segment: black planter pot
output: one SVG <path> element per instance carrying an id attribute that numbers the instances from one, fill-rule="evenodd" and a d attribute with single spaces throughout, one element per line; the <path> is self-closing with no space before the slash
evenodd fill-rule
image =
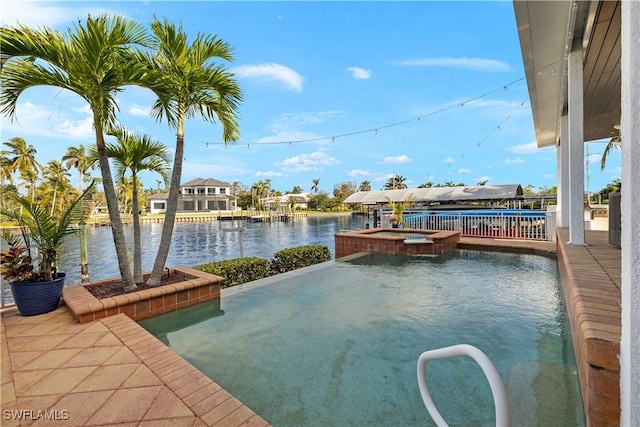
<path id="1" fill-rule="evenodd" d="M 50 282 L 36 282 L 32 283 L 18 282 L 11 282 L 11 289 L 15 302 L 21 315 L 26 316 L 32 316 L 47 313 L 56 309 L 59 305 L 66 273 L 59 273 L 56 279 Z"/>

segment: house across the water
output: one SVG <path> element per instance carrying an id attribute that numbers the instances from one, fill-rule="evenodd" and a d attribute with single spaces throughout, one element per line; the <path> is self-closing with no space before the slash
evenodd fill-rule
<path id="1" fill-rule="evenodd" d="M 231 184 L 211 178 L 203 179 L 197 178 L 180 185 L 177 212 L 208 212 L 213 211 L 236 210 L 236 197 L 231 194 Z M 149 212 L 152 214 L 157 213 L 164 213 L 166 210 L 168 197 L 168 193 L 160 193 L 149 197 L 150 208 Z"/>

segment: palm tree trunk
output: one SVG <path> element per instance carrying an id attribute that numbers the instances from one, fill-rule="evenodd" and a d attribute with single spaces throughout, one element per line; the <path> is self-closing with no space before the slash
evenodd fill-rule
<path id="1" fill-rule="evenodd" d="M 109 215 L 112 227 L 112 231 L 120 273 L 124 290 L 128 292 L 138 288 L 134 282 L 128 258 L 126 244 L 117 198 L 108 160 L 102 128 L 99 123 L 95 123 L 96 143 L 100 168 L 103 181 L 103 187 Z"/>
<path id="2" fill-rule="evenodd" d="M 141 239 L 139 205 L 137 189 L 137 177 L 135 173 L 132 176 L 132 185 L 133 189 L 132 200 L 132 212 L 134 236 L 134 269 L 133 274 L 135 283 L 139 284 L 143 283 L 141 244 Z"/>
<path id="3" fill-rule="evenodd" d="M 157 286 L 161 284 L 162 274 L 168 255 L 177 210 L 178 194 L 180 186 L 184 147 L 184 114 L 181 114 L 178 120 L 176 146 L 168 199 L 166 209 L 161 238 L 157 254 L 151 274 L 147 282 L 149 286 Z"/>
<path id="4" fill-rule="evenodd" d="M 54 214 L 55 205 L 57 193 L 57 181 L 54 187 L 53 199 L 51 204 L 51 208 L 50 213 L 52 217 Z"/>

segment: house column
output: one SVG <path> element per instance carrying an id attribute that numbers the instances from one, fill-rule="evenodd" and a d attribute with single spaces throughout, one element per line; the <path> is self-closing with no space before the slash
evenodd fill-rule
<path id="1" fill-rule="evenodd" d="M 569 188 L 569 139 L 568 116 L 564 115 L 560 117 L 560 145 L 557 149 L 557 179 L 558 183 L 557 192 L 557 207 L 556 222 L 558 227 L 565 227 L 569 226 L 569 197 L 570 193 Z"/>
<path id="2" fill-rule="evenodd" d="M 622 49 L 621 66 L 621 126 L 622 178 L 621 201 L 622 228 L 621 233 L 621 316 L 622 330 L 620 356 L 621 416 L 620 425 L 629 426 L 640 426 L 640 348 L 640 226 L 640 171 L 640 80 L 638 73 L 640 66 L 640 2 L 621 1 L 621 45 Z"/>
<path id="3" fill-rule="evenodd" d="M 569 200 L 569 244 L 578 245 L 584 245 L 584 171 L 583 108 L 583 57 L 581 49 L 570 53 L 568 63 L 568 114 L 569 188 L 568 196 Z"/>

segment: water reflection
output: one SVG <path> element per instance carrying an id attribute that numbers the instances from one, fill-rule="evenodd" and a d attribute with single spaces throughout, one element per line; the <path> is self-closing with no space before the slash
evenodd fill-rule
<path id="1" fill-rule="evenodd" d="M 176 266 L 181 265 L 192 266 L 210 262 L 240 257 L 239 240 L 240 236 L 238 232 L 225 232 L 223 228 L 238 226 L 244 227 L 243 236 L 244 255 L 266 258 L 271 258 L 275 252 L 290 247 L 319 244 L 328 246 L 334 256 L 334 235 L 344 229 L 363 229 L 366 221 L 362 218 L 351 218 L 351 216 L 306 217 L 291 223 L 253 223 L 241 221 L 202 222 L 196 223 L 176 223 L 166 266 Z M 110 227 L 87 227 L 87 237 L 89 264 L 89 276 L 92 281 L 118 276 L 119 272 L 112 234 Z M 148 271 L 152 268 L 160 241 L 162 226 L 161 222 L 141 225 L 142 241 L 142 256 L 143 270 Z M 67 273 L 67 284 L 80 283 L 80 251 L 78 239 L 72 237 L 64 244 L 59 269 Z M 125 226 L 130 262 L 133 262 L 132 226 Z"/>

